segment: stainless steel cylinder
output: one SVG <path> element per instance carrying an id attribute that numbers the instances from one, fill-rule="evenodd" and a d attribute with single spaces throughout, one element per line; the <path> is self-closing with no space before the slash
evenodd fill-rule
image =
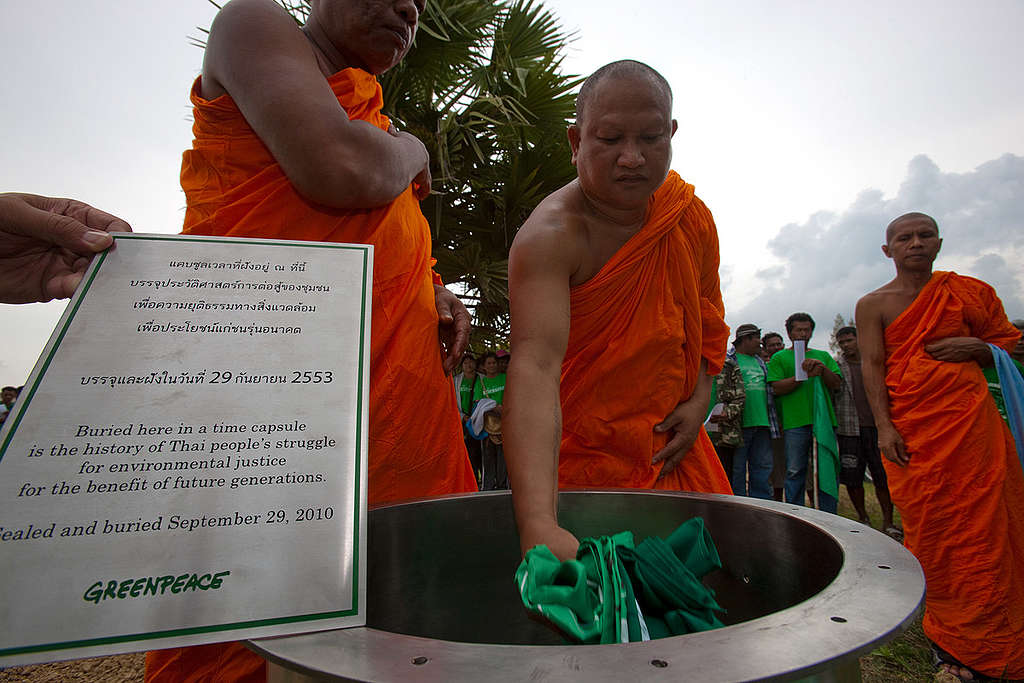
<path id="1" fill-rule="evenodd" d="M 512 576 L 521 556 L 508 492 L 455 496 L 371 509 L 368 519 L 367 627 L 253 641 L 250 646 L 271 660 L 271 681 L 345 680 L 350 681 L 641 681 L 859 680 L 858 657 L 901 633 L 921 611 L 925 581 L 919 565 L 908 551 L 886 536 L 852 520 L 789 504 L 722 495 L 615 490 L 561 492 L 559 502 L 559 521 L 579 537 L 633 530 L 638 541 L 649 535 L 666 536 L 689 517 L 702 516 L 722 558 L 723 568 L 705 577 L 726 612 L 722 629 L 647 642 L 616 645 L 569 645 L 546 626 L 530 619 L 522 606 Z"/>

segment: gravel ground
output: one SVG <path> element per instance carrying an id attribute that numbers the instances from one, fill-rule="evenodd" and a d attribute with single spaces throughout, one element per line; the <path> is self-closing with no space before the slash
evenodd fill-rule
<path id="1" fill-rule="evenodd" d="M 4 669 L 0 670 L 0 682 L 26 682 L 39 683 L 60 682 L 83 683 L 87 682 L 118 683 L 139 683 L 143 681 L 145 658 L 144 653 L 85 659 Z"/>

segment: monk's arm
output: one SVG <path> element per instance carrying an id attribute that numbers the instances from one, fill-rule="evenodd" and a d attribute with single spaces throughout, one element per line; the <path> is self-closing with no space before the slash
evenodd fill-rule
<path id="1" fill-rule="evenodd" d="M 235 0 L 227 4 L 212 23 L 204 61 L 202 90 L 205 96 L 227 92 L 299 193 L 313 202 L 340 208 L 369 208 L 387 204 L 404 191 L 430 162 L 424 145 L 408 132 L 391 134 L 363 121 L 350 121 L 325 79 L 307 39 L 284 10 L 269 0 Z"/>
<path id="2" fill-rule="evenodd" d="M 510 253 L 509 278 L 512 359 L 509 366 L 505 395 L 504 426 L 504 447 L 522 553 L 539 544 L 545 544 L 561 560 L 575 558 L 578 541 L 557 523 L 558 457 L 561 437 L 560 372 L 568 341 L 570 313 L 569 282 L 571 273 L 558 239 L 549 233 L 530 230 L 529 222 L 517 236 Z"/>
<path id="3" fill-rule="evenodd" d="M 878 433 L 878 445 L 883 454 L 893 462 L 904 466 L 910 462 L 903 439 L 892 423 L 889 410 L 889 397 L 885 382 L 885 371 L 884 330 L 880 311 L 868 295 L 860 299 L 856 307 L 855 315 L 858 334 L 858 344 L 861 356 L 862 374 L 866 396 L 872 411 Z"/>

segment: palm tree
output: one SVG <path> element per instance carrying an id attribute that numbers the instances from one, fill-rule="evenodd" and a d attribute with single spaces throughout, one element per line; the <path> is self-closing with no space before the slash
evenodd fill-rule
<path id="1" fill-rule="evenodd" d="M 565 34 L 555 18 L 536 0 L 429 0 L 421 19 L 415 45 L 403 62 L 380 78 L 384 94 L 384 110 L 399 128 L 418 136 L 432 156 L 433 194 L 421 204 L 432 231 L 437 272 L 461 296 L 474 315 L 474 348 L 498 346 L 508 341 L 507 257 L 513 236 L 540 200 L 575 177 L 563 131 L 574 114 L 575 88 L 581 79 L 560 74 L 564 51 L 571 37 Z M 302 24 L 310 12 L 307 0 L 276 0 Z"/>
<path id="2" fill-rule="evenodd" d="M 444 281 L 460 290 L 474 315 L 474 346 L 496 346 L 508 340 L 507 254 L 516 231 L 543 197 L 575 177 L 566 146 L 564 130 L 574 111 L 574 88 L 580 80 L 559 73 L 568 39 L 552 15 L 534 0 L 488 2 L 481 0 L 435 0 L 427 5 L 414 49 L 400 65 L 380 78 L 385 95 L 385 110 L 398 124 L 424 141 L 433 159 L 434 193 L 422 206 L 433 231 L 436 266 Z"/>

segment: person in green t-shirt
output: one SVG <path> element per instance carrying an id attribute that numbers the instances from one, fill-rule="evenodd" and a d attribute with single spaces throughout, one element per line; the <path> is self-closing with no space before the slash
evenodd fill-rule
<path id="1" fill-rule="evenodd" d="M 736 328 L 733 350 L 729 355 L 737 363 L 742 379 L 744 399 L 740 424 L 742 431 L 742 443 L 734 452 L 731 476 L 731 484 L 735 495 L 744 495 L 769 500 L 773 497 L 771 478 L 773 463 L 771 441 L 773 431 L 777 432 L 778 421 L 774 414 L 774 398 L 766 379 L 767 374 L 766 365 L 759 355 L 761 348 L 760 328 L 752 324 L 743 324 Z"/>
<path id="2" fill-rule="evenodd" d="M 807 348 L 802 367 L 807 376 L 806 380 L 796 380 L 794 345 L 774 355 L 768 365 L 767 381 L 772 385 L 781 412 L 786 458 L 786 476 L 784 487 L 787 502 L 804 506 L 807 471 L 812 442 L 814 382 L 824 383 L 829 415 L 833 428 L 837 423 L 830 393 L 840 387 L 842 375 L 836 361 L 826 352 Z M 791 342 L 809 343 L 815 325 L 813 319 L 806 313 L 793 313 L 786 321 L 786 330 Z M 819 508 L 835 514 L 838 502 L 836 498 L 819 490 Z"/>
<path id="3" fill-rule="evenodd" d="M 983 373 L 998 410 L 1005 422 L 1007 417 L 1002 389 L 996 369 L 994 365 L 982 368 Z M 1010 353 L 1012 363 L 1024 377 L 1024 333 L 1021 338 Z M 1024 320 L 1017 319 L 1010 322 L 1015 328 L 1024 332 Z"/>
<path id="4" fill-rule="evenodd" d="M 482 467 L 481 490 L 508 489 L 508 478 L 503 453 L 500 431 L 490 434 L 482 443 Z M 484 373 L 478 376 L 479 380 L 474 391 L 474 403 L 485 398 L 493 400 L 498 404 L 494 411 L 500 418 L 507 375 L 499 372 L 498 358 L 494 352 L 487 352 L 481 356 L 480 363 Z"/>
<path id="5" fill-rule="evenodd" d="M 474 402 L 484 398 L 492 399 L 500 406 L 502 405 L 506 379 L 506 374 L 498 372 L 498 361 L 495 352 L 487 352 L 481 358 L 481 366 L 484 374 L 480 376 L 473 397 Z"/>
<path id="6" fill-rule="evenodd" d="M 462 371 L 453 378 L 463 431 L 464 440 L 479 489 L 481 474 L 481 444 L 479 440 L 473 437 L 466 426 L 473 410 L 475 389 L 479 383 L 480 377 L 477 371 L 477 359 L 468 352 L 463 358 L 461 365 Z"/>
<path id="7" fill-rule="evenodd" d="M 1007 420 L 1007 415 L 1004 402 L 1002 388 L 995 365 L 987 367 L 983 367 L 982 371 L 988 385 L 989 391 L 993 398 L 997 408 L 1004 421 Z M 1011 358 L 1012 362 L 1020 374 L 1024 377 L 1024 366 L 1015 359 Z"/>

